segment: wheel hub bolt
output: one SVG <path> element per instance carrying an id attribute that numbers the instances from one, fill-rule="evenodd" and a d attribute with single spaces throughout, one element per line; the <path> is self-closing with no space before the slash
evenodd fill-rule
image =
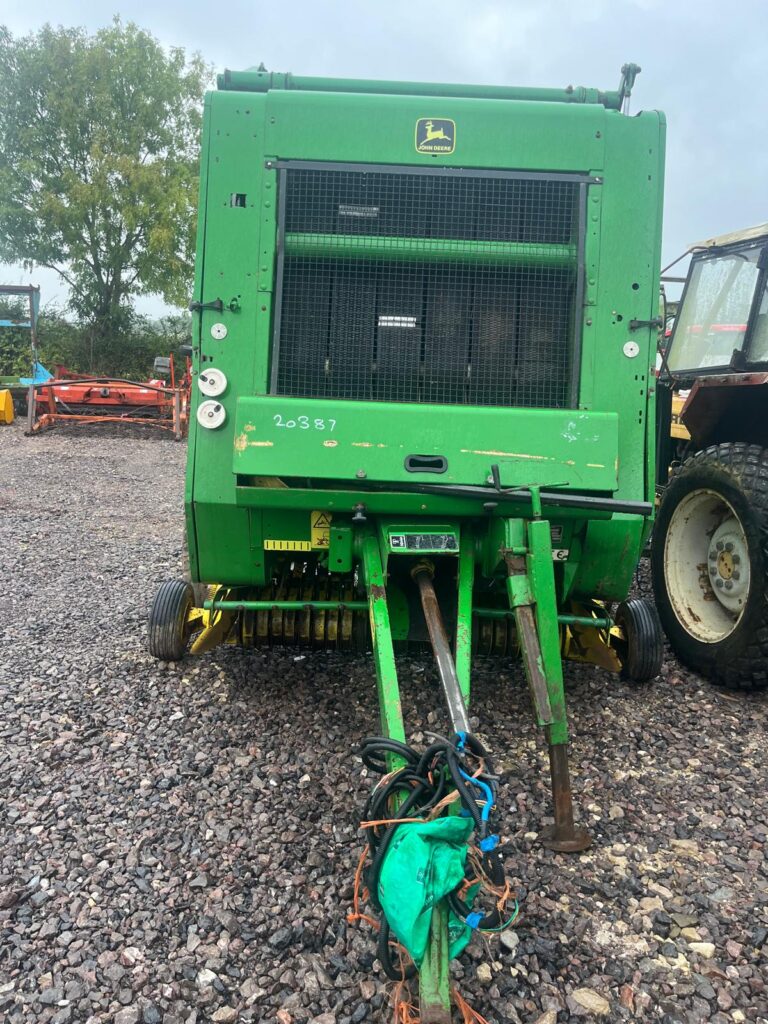
<path id="1" fill-rule="evenodd" d="M 716 543 L 716 547 L 717 551 L 723 551 L 724 549 L 724 544 L 721 540 Z"/>
<path id="2" fill-rule="evenodd" d="M 716 581 L 716 587 L 722 589 L 724 585 L 724 581 L 720 578 L 719 577 Z"/>
<path id="3" fill-rule="evenodd" d="M 709 570 L 709 572 L 711 576 L 715 576 L 717 574 L 717 570 L 715 566 L 711 566 Z"/>
<path id="4" fill-rule="evenodd" d="M 729 552 L 733 552 L 734 546 L 732 542 L 727 542 L 725 545 L 725 550 Z"/>
<path id="5" fill-rule="evenodd" d="M 717 551 L 713 548 L 709 553 L 709 559 L 714 562 L 717 558 Z"/>
<path id="6" fill-rule="evenodd" d="M 734 553 L 732 557 L 732 560 L 734 564 L 739 564 L 740 562 L 740 557 L 738 553 Z"/>
<path id="7" fill-rule="evenodd" d="M 733 588 L 733 584 L 732 580 L 729 580 L 725 582 L 725 589 L 731 590 Z"/>
<path id="8" fill-rule="evenodd" d="M 735 570 L 732 575 L 732 579 L 736 581 L 740 580 L 740 572 L 737 570 Z"/>

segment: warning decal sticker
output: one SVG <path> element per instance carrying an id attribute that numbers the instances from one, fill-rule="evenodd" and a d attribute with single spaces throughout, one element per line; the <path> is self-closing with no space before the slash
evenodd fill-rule
<path id="1" fill-rule="evenodd" d="M 313 511 L 310 513 L 311 519 L 311 548 L 328 548 L 330 543 L 330 531 L 332 518 L 332 514 L 324 511 Z"/>

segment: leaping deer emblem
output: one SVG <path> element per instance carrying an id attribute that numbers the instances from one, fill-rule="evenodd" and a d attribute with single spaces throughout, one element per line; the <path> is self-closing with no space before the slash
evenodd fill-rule
<path id="1" fill-rule="evenodd" d="M 421 144 L 423 144 L 435 140 L 444 140 L 450 142 L 452 141 L 451 137 L 445 133 L 443 128 L 434 129 L 434 123 L 431 119 L 425 122 L 426 134 Z"/>

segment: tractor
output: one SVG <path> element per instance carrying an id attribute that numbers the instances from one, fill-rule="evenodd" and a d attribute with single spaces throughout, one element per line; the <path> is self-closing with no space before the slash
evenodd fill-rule
<path id="1" fill-rule="evenodd" d="M 765 287 L 768 264 L 768 224 L 713 238 L 692 247 L 689 269 L 660 371 L 660 423 L 672 419 L 671 446 L 664 439 L 671 434 L 665 425 L 660 428 L 659 467 L 674 466 L 671 478 L 663 480 L 663 494 L 653 534 L 652 578 L 658 612 L 673 649 L 682 662 L 717 682 L 734 689 L 753 690 L 768 688 L 768 292 Z"/>
<path id="2" fill-rule="evenodd" d="M 449 958 L 462 950 L 472 930 L 501 931 L 504 853 L 491 824 L 497 781 L 487 752 L 469 726 L 470 672 L 473 654 L 522 657 L 536 723 L 543 730 L 550 761 L 554 822 L 540 837 L 557 853 L 584 850 L 590 836 L 575 824 L 569 769 L 563 658 L 599 665 L 641 685 L 659 673 L 664 644 L 653 605 L 628 593 L 654 518 L 655 334 L 665 146 L 665 118 L 656 110 L 625 116 L 637 65 L 627 64 L 616 91 L 456 85 L 314 78 L 256 70 L 224 73 L 205 100 L 194 311 L 193 395 L 186 489 L 186 520 L 190 578 L 163 583 L 149 613 L 149 651 L 166 662 L 201 653 L 220 643 L 372 651 L 378 685 L 381 736 L 364 739 L 362 761 L 380 779 L 363 814 L 371 857 L 365 876 L 370 902 L 381 918 L 379 957 L 395 979 L 418 971 L 422 1021 L 450 1020 Z M 409 746 L 399 698 L 397 652 L 409 645 L 434 655 L 451 729 L 420 752 Z M 490 910 L 476 909 L 473 871 L 495 898 Z M 391 964 L 393 944 L 407 948 L 412 964 Z"/>

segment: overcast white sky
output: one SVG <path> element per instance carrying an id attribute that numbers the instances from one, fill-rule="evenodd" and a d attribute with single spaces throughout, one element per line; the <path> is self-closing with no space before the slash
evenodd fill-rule
<path id="1" fill-rule="evenodd" d="M 659 108 L 668 118 L 664 262 L 670 262 L 693 241 L 768 220 L 768 141 L 765 82 L 768 59 L 768 0 L 535 0 L 250 0 L 123 0 L 118 8 L 97 0 L 38 0 L 24 5 L 17 0 L 0 0 L 0 21 L 16 34 L 35 30 L 45 23 L 86 26 L 91 31 L 109 22 L 115 12 L 149 30 L 165 44 L 199 51 L 217 70 L 246 68 L 263 61 L 269 69 L 311 75 L 543 86 L 585 85 L 605 89 L 617 87 L 621 64 L 631 60 L 642 65 L 631 109 Z M 44 300 L 64 296 L 50 273 L 25 274 L 19 268 L 0 267 L 0 279 L 8 283 L 40 282 Z M 155 314 L 163 309 L 158 300 L 144 299 L 143 310 Z"/>

